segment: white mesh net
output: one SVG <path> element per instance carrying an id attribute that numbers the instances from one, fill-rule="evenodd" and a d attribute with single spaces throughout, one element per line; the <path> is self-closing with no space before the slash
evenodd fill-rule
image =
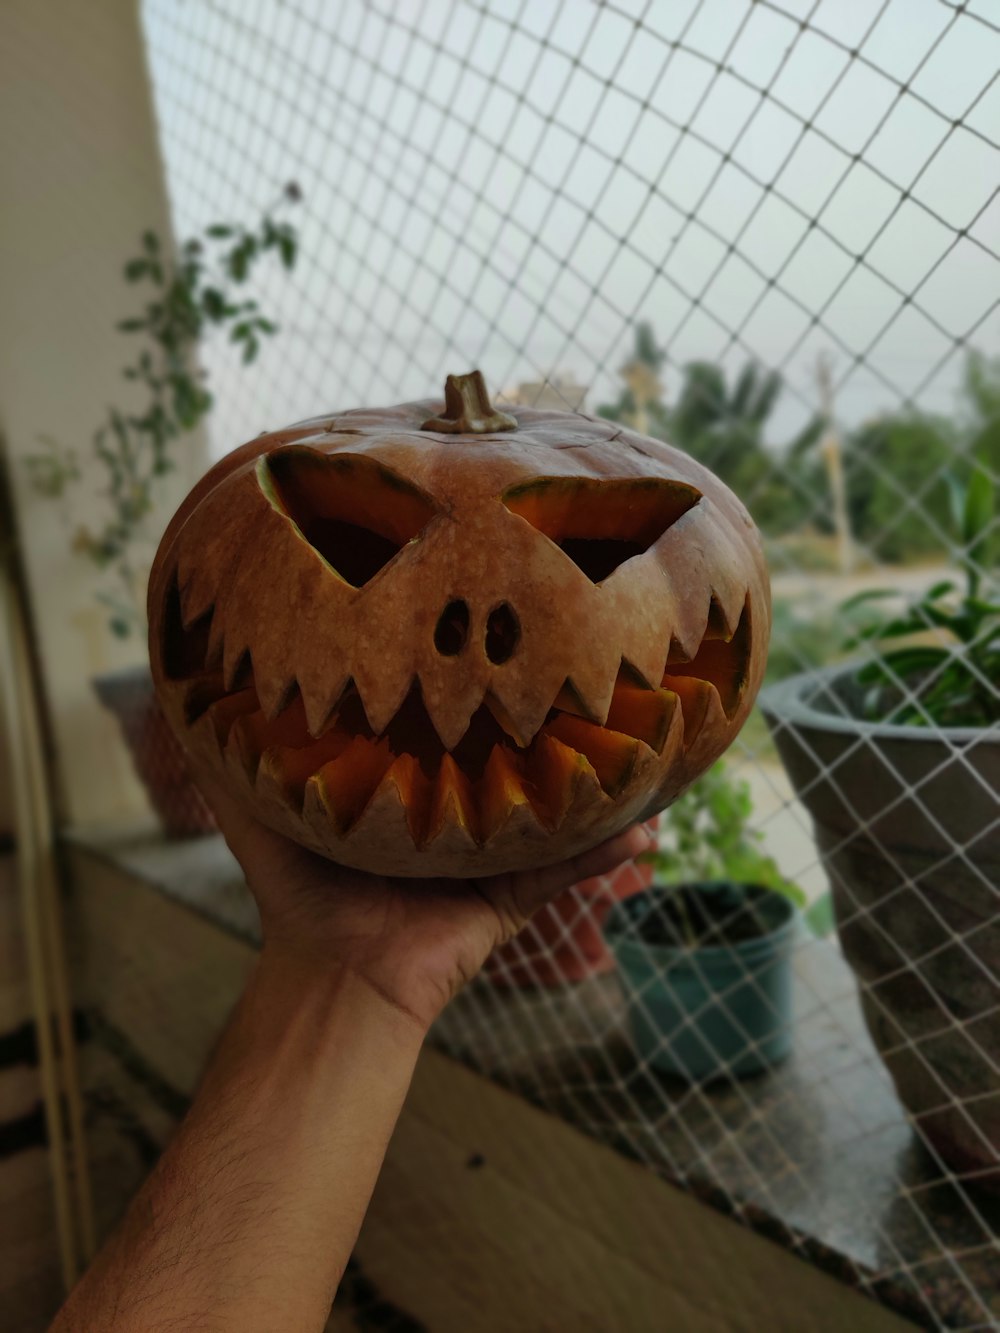
<path id="1" fill-rule="evenodd" d="M 481 366 L 497 397 L 615 415 L 694 451 L 741 493 L 767 537 L 777 615 L 769 681 L 837 663 L 865 614 L 839 609 L 849 595 L 889 586 L 894 610 L 946 580 L 996 604 L 997 518 L 986 513 L 972 545 L 951 513 L 952 492 L 978 473 L 996 482 L 1000 452 L 1000 369 L 988 358 L 1000 331 L 1000 17 L 991 1 L 679 0 L 675 3 L 301 3 L 144 0 L 143 15 L 178 238 L 220 221 L 255 219 L 295 181 L 303 202 L 282 205 L 302 237 L 295 274 L 264 276 L 261 301 L 281 327 L 249 375 L 221 340 L 204 348 L 216 403 L 210 424 L 215 453 L 310 413 L 438 393 L 446 373 Z M 456 1055 L 933 1327 L 988 1328 L 1000 1314 L 994 1200 L 984 1189 L 1000 1146 L 997 725 L 942 731 L 934 681 L 955 692 L 954 657 L 928 659 L 919 694 L 886 641 L 861 637 L 858 650 L 886 670 L 869 688 L 897 689 L 919 745 L 869 725 L 821 726 L 774 702 L 774 733 L 799 795 L 756 715 L 728 760 L 729 801 L 752 803 L 747 842 L 815 905 L 832 881 L 842 947 L 801 930 L 794 940 L 794 1023 L 763 960 L 723 978 L 697 953 L 680 1010 L 657 1009 L 663 958 L 628 988 L 601 938 L 611 912 L 633 947 L 644 931 L 625 901 L 649 876 L 634 867 L 559 902 L 496 960 L 439 1025 L 437 1041 Z M 996 615 L 984 613 L 960 681 L 986 717 L 997 718 Z M 706 1041 L 703 1019 L 729 1003 L 716 1080 L 656 1073 L 659 1057 Z M 792 1039 L 793 1057 L 771 1073 L 744 1081 L 734 1071 L 749 1053 L 763 1056 L 776 1031 Z M 857 711 L 858 701 L 817 673 L 818 703 L 834 721 Z M 868 1024 L 914 1116 L 910 1127 L 860 1021 L 859 988 Z M 943 592 L 925 606 L 917 648 L 933 647 Z M 666 852 L 677 853 L 678 824 L 660 825 Z M 765 1037 L 745 1026 L 758 1008 Z"/>

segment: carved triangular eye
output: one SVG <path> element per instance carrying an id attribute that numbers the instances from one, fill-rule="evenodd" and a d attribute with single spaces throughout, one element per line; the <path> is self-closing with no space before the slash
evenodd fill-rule
<path id="1" fill-rule="evenodd" d="M 507 490 L 502 497 L 504 505 L 556 543 L 594 583 L 600 583 L 625 561 L 648 550 L 660 536 L 700 500 L 702 494 L 694 487 L 678 481 L 655 479 L 600 480 L 591 478 L 541 477 Z"/>
<path id="2" fill-rule="evenodd" d="M 335 573 L 354 587 L 362 587 L 390 562 L 406 544 L 417 537 L 439 510 L 432 500 L 410 482 L 368 455 L 356 454 L 325 455 L 308 448 L 291 446 L 260 459 L 257 469 L 258 483 L 276 509 L 290 520 Z"/>

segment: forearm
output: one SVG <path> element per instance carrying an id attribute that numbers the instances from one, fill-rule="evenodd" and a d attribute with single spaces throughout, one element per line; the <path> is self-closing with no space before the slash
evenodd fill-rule
<path id="1" fill-rule="evenodd" d="M 362 1220 L 421 1045 L 423 1030 L 355 975 L 342 969 L 307 973 L 264 950 L 183 1124 L 111 1242 L 73 1293 L 53 1327 L 53 1333 L 81 1330 L 227 1330 L 321 1329 Z"/>

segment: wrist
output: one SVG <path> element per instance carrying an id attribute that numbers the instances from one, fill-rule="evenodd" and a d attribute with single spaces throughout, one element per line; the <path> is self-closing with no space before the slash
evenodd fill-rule
<path id="1" fill-rule="evenodd" d="M 346 1019 L 363 1024 L 366 1030 L 377 1031 L 404 1047 L 422 1044 L 431 1022 L 385 991 L 372 979 L 341 960 L 319 960 L 275 943 L 264 943 L 247 989 L 247 995 L 257 1016 L 268 1015 L 280 1028 L 302 1014 L 311 1014 L 319 1025 L 340 1024 Z"/>

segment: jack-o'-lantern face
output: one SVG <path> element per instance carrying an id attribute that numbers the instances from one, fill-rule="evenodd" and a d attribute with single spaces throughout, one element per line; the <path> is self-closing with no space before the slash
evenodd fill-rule
<path id="1" fill-rule="evenodd" d="M 748 714 L 762 676 L 770 618 L 767 579 L 756 531 L 741 504 L 712 474 L 668 446 L 595 418 L 518 408 L 513 419 L 492 412 L 478 374 L 450 381 L 447 408 L 426 402 L 315 419 L 253 441 L 219 463 L 186 499 L 162 541 L 150 586 L 151 659 L 158 691 L 172 725 L 198 767 L 217 773 L 262 821 L 338 861 L 381 874 L 486 875 L 563 859 L 665 806 L 729 745 Z"/>

